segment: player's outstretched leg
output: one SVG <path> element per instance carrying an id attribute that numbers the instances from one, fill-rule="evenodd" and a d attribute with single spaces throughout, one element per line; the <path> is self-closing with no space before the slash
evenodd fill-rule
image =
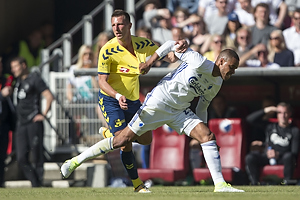
<path id="1" fill-rule="evenodd" d="M 135 158 L 133 152 L 131 151 L 126 151 L 128 152 L 122 151 L 121 152 L 121 159 L 124 166 L 133 184 L 134 190 L 134 192 L 143 193 L 149 193 L 151 192 L 144 184 L 140 179 L 138 176 Z M 113 135 L 108 128 L 104 127 L 100 127 L 99 132 L 104 138 L 109 138 L 113 136 Z"/>
<path id="2" fill-rule="evenodd" d="M 60 171 L 63 177 L 64 178 L 68 178 L 76 168 L 80 166 L 84 161 L 91 159 L 106 153 L 114 150 L 113 147 L 113 138 L 115 137 L 110 137 L 112 138 L 107 138 L 100 141 L 89 148 L 77 156 L 69 160 L 66 160 L 62 166 L 61 165 Z"/>
<path id="3" fill-rule="evenodd" d="M 232 187 L 231 185 L 226 183 L 224 179 L 221 171 L 222 171 L 221 165 L 219 152 L 215 140 L 211 141 L 209 141 L 201 144 L 202 150 L 203 150 L 203 154 L 210 172 L 215 186 L 214 192 L 244 192 L 244 190 L 240 190 Z"/>

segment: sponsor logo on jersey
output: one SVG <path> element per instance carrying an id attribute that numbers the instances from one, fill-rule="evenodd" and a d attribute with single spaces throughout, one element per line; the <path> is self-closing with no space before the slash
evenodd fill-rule
<path id="1" fill-rule="evenodd" d="M 138 67 L 127 65 L 129 68 L 137 69 Z"/>
<path id="2" fill-rule="evenodd" d="M 200 94 L 204 93 L 203 92 L 201 89 L 201 87 L 200 83 L 199 83 L 197 78 L 195 77 L 190 77 L 188 81 L 190 85 L 191 88 L 194 89 L 195 93 Z"/>
<path id="3" fill-rule="evenodd" d="M 124 73 L 128 73 L 130 70 L 128 68 L 122 67 L 121 67 L 119 71 Z"/>

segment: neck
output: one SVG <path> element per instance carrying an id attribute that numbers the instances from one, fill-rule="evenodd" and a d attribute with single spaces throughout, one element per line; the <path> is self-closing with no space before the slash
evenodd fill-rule
<path id="1" fill-rule="evenodd" d="M 220 74 L 220 70 L 218 66 L 217 66 L 215 62 L 214 67 L 212 72 L 212 76 L 215 77 L 222 75 Z"/>
<path id="2" fill-rule="evenodd" d="M 256 24 L 256 26 L 258 29 L 262 29 L 266 27 L 266 24 L 262 21 L 257 21 Z"/>
<path id="3" fill-rule="evenodd" d="M 123 46 L 123 47 L 127 49 L 131 46 L 132 46 L 131 36 L 129 36 L 129 37 L 121 39 L 122 40 L 118 39 L 118 43 Z"/>
<path id="4" fill-rule="evenodd" d="M 21 81 L 22 80 L 26 79 L 28 77 L 28 73 L 21 75 L 20 79 L 21 77 Z"/>

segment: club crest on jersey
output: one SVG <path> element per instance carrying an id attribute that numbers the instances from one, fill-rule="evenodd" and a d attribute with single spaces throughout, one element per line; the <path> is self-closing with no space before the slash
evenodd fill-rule
<path id="1" fill-rule="evenodd" d="M 119 71 L 124 73 L 128 73 L 130 70 L 128 68 L 122 67 L 121 67 Z"/>

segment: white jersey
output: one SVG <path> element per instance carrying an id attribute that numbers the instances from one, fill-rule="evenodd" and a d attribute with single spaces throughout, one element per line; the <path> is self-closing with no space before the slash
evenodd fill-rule
<path id="1" fill-rule="evenodd" d="M 208 60 L 197 52 L 193 51 L 190 49 L 183 53 L 179 53 L 175 52 L 175 55 L 184 62 L 176 69 L 165 76 L 151 92 L 151 96 L 171 107 L 175 109 L 185 109 L 189 107 L 191 102 L 195 97 L 199 97 L 198 110 L 197 114 L 205 123 L 207 120 L 207 108 L 211 101 L 216 95 L 220 89 L 223 82 L 223 80 L 220 76 L 216 77 L 212 77 L 212 73 L 214 66 L 214 62 Z M 160 57 L 165 55 L 172 50 L 173 51 L 175 50 L 174 41 L 168 41 L 159 48 L 156 52 Z"/>

